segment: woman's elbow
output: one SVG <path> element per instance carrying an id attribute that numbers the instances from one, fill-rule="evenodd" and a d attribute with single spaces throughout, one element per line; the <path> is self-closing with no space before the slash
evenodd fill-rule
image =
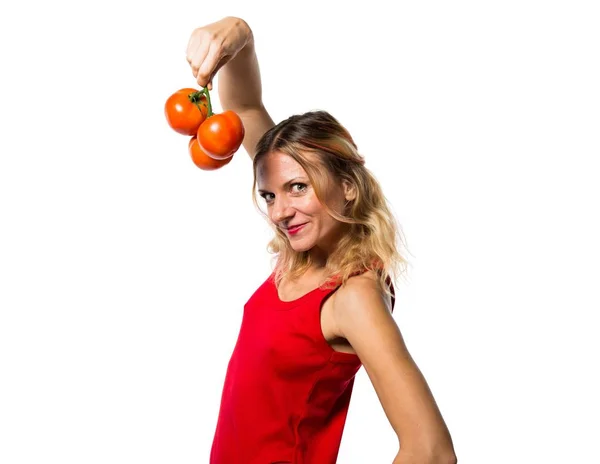
<path id="1" fill-rule="evenodd" d="M 457 458 L 453 451 L 445 454 L 430 454 L 416 453 L 401 449 L 392 464 L 457 464 Z"/>
<path id="2" fill-rule="evenodd" d="M 448 447 L 441 448 L 423 448 L 425 447 L 408 449 L 401 447 L 398 457 L 401 458 L 393 463 L 396 464 L 412 463 L 433 464 L 457 464 L 457 457 L 453 447 L 447 448 Z"/>
<path id="3" fill-rule="evenodd" d="M 457 464 L 457 458 L 453 446 L 438 449 L 432 456 L 431 464 Z"/>
<path id="4" fill-rule="evenodd" d="M 457 464 L 457 458 L 455 454 L 453 452 L 449 454 L 442 459 L 438 460 L 439 464 Z"/>
<path id="5" fill-rule="evenodd" d="M 440 449 L 436 450 L 436 452 L 431 455 L 432 457 L 430 461 L 429 460 L 430 464 L 457 464 L 458 460 L 455 452 L 453 447 L 448 448 L 447 447 Z"/>

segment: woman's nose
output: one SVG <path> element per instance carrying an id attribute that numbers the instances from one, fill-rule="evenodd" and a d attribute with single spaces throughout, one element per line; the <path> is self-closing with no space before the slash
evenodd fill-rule
<path id="1" fill-rule="evenodd" d="M 278 223 L 293 215 L 291 206 L 288 200 L 280 197 L 275 199 L 272 211 L 272 218 L 274 222 Z"/>

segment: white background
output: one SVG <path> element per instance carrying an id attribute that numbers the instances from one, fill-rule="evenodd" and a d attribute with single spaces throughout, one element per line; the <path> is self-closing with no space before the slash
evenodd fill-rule
<path id="1" fill-rule="evenodd" d="M 152 2 L 119 1 L 85 2 L 21 2 L 1 6 L 0 167 L 0 459 L 1 463 L 207 463 L 226 365 L 237 336 L 243 305 L 272 269 L 266 245 L 272 234 L 251 203 L 251 161 L 242 149 L 224 169 L 208 173 L 195 168 L 187 153 L 187 139 L 166 126 L 163 103 L 174 90 L 196 84 L 184 54 L 192 30 L 229 14 L 244 17 L 255 31 L 266 105 L 276 121 L 312 109 L 326 109 L 347 126 L 381 185 L 406 235 L 413 265 L 408 282 L 398 282 L 395 316 L 411 352 L 426 377 L 451 432 L 460 464 L 598 463 L 598 325 L 592 322 L 600 309 L 599 174 L 600 81 L 598 12 L 593 1 L 479 1 L 361 2 Z M 358 376 L 338 463 L 392 463 L 398 443 L 363 369 Z"/>

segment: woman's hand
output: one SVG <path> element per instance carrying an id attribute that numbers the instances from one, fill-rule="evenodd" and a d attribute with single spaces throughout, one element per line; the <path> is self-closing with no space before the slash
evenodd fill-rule
<path id="1" fill-rule="evenodd" d="M 227 17 L 218 21 L 196 29 L 192 33 L 187 46 L 186 57 L 192 69 L 193 75 L 199 85 L 212 91 L 212 80 L 219 69 L 229 61 L 252 40 L 252 31 L 244 20 L 234 17 Z"/>

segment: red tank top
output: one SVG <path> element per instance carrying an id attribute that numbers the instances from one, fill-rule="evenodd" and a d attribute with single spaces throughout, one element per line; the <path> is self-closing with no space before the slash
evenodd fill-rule
<path id="1" fill-rule="evenodd" d="M 334 351 L 321 333 L 320 312 L 323 301 L 340 286 L 330 289 L 317 288 L 293 301 L 280 301 L 272 273 L 245 304 L 240 332 L 227 369 L 218 419 L 210 456 L 210 464 L 265 464 L 280 463 L 303 464 L 335 464 L 346 419 L 355 376 L 362 364 L 355 354 Z M 393 294 L 393 285 L 388 277 L 388 283 Z"/>

